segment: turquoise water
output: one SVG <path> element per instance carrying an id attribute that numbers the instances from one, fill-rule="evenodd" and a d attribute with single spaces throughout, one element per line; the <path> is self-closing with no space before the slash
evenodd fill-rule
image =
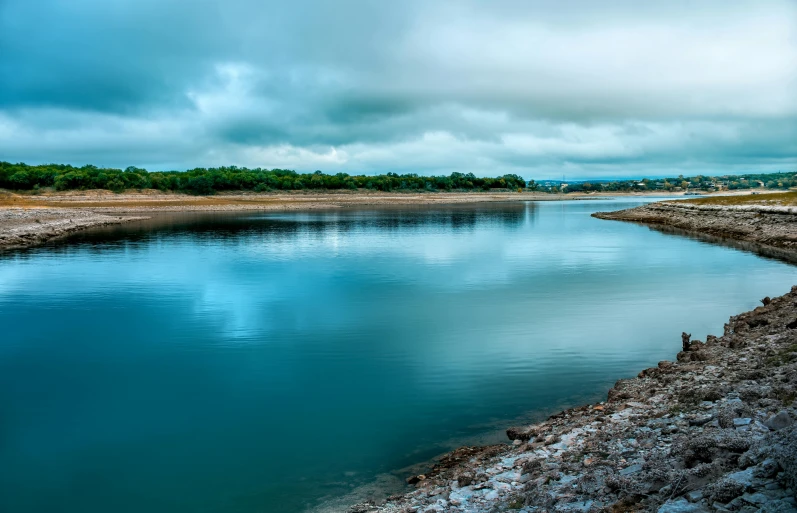
<path id="1" fill-rule="evenodd" d="M 85 233 L 62 243 L 0 256 L 0 512 L 103 512 L 297 512 L 357 489 L 380 473 L 394 471 L 465 442 L 502 440 L 501 427 L 569 405 L 602 400 L 613 382 L 675 355 L 684 329 L 698 338 L 720 333 L 727 317 L 758 305 L 758 298 L 783 294 L 797 281 L 795 267 L 742 252 L 629 224 L 590 218 L 591 211 L 626 208 L 628 200 L 276 214 L 185 215 Z"/>

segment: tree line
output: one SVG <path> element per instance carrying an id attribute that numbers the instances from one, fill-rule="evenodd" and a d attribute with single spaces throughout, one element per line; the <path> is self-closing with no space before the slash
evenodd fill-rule
<path id="1" fill-rule="evenodd" d="M 0 162 L 0 188 L 15 190 L 34 190 L 50 187 L 59 191 L 72 190 L 103 189 L 119 192 L 129 189 L 153 189 L 204 195 L 222 191 L 254 191 L 258 192 L 312 189 L 317 190 L 353 190 L 362 189 L 384 191 L 486 191 L 498 189 L 516 190 L 536 187 L 533 181 L 528 184 L 522 177 L 514 174 L 507 174 L 497 177 L 478 177 L 471 173 L 453 173 L 448 176 L 422 176 L 415 174 L 350 175 L 345 173 L 327 174 L 317 171 L 313 173 L 298 173 L 292 170 L 280 169 L 250 169 L 233 166 L 213 168 L 198 168 L 185 171 L 166 171 L 150 172 L 144 169 L 129 167 L 124 170 L 90 165 L 79 167 L 61 164 L 31 165 Z"/>
<path id="2" fill-rule="evenodd" d="M 319 171 L 303 173 L 285 169 L 251 169 L 233 166 L 213 168 L 197 168 L 186 171 L 162 171 L 152 172 L 136 167 L 129 167 L 125 169 L 105 168 L 89 165 L 78 167 L 62 164 L 30 165 L 0 161 L 0 188 L 24 191 L 52 188 L 59 191 L 71 190 L 104 189 L 116 192 L 132 189 L 149 189 L 205 195 L 223 191 L 254 191 L 258 192 L 312 189 L 317 190 L 440 191 L 528 190 L 555 193 L 597 192 L 665 191 L 754 189 L 758 188 L 785 189 L 797 186 L 797 176 L 794 172 L 758 173 L 740 175 L 677 177 L 654 179 L 569 182 L 571 183 L 526 181 L 516 174 L 506 174 L 496 177 L 478 177 L 471 173 L 454 172 L 447 176 L 426 176 L 415 174 L 350 175 L 346 173 L 326 174 Z"/>
<path id="3" fill-rule="evenodd" d="M 797 174 L 793 172 L 779 172 L 775 173 L 754 173 L 742 175 L 724 175 L 718 176 L 698 175 L 690 177 L 682 176 L 656 179 L 644 178 L 640 180 L 588 181 L 572 182 L 565 184 L 559 182 L 553 183 L 543 183 L 539 185 L 538 189 L 543 192 L 570 193 L 579 192 L 635 192 L 658 191 L 670 192 L 691 191 L 743 190 L 760 188 L 775 189 L 788 189 L 792 187 L 797 187 Z"/>

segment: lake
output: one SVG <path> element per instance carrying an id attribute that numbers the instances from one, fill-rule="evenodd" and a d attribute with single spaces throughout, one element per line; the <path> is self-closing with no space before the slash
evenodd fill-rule
<path id="1" fill-rule="evenodd" d="M 329 510 L 370 492 L 397 489 L 411 466 L 462 444 L 506 441 L 503 429 L 515 423 L 537 419 L 565 407 L 603 400 L 612 384 L 664 359 L 675 359 L 683 330 L 700 339 L 720 334 L 728 317 L 757 306 L 759 298 L 786 293 L 797 280 L 795 267 L 744 252 L 630 224 L 590 218 L 592 211 L 623 209 L 644 200 L 625 199 L 282 213 L 163 215 L 154 220 L 85 232 L 58 243 L 0 255 L 0 511 L 7 513 L 207 512 L 272 513 Z"/>

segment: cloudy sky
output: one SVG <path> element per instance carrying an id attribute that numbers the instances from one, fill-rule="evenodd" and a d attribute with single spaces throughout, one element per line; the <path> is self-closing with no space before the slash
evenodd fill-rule
<path id="1" fill-rule="evenodd" d="M 487 0 L 335 0 L 0 0 L 0 160 L 146 167 L 151 170 L 230 165 L 355 173 L 414 172 L 425 174 L 461 171 L 487 175 L 515 172 L 528 178 L 629 176 L 797 170 L 797 0 L 628 2 Z"/>

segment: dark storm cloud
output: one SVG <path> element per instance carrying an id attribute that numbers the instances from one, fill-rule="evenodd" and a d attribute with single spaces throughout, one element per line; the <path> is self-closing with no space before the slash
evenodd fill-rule
<path id="1" fill-rule="evenodd" d="M 557 176 L 563 168 L 583 174 L 629 174 L 729 167 L 772 168 L 796 165 L 797 102 L 797 5 L 790 1 L 681 4 L 670 2 L 576 2 L 480 1 L 400 2 L 299 0 L 290 2 L 243 0 L 5 0 L 0 3 L 0 159 L 184 168 L 192 165 L 235 164 L 353 171 L 411 170 L 421 172 L 475 171 L 485 173 L 513 171 L 530 176 Z"/>

